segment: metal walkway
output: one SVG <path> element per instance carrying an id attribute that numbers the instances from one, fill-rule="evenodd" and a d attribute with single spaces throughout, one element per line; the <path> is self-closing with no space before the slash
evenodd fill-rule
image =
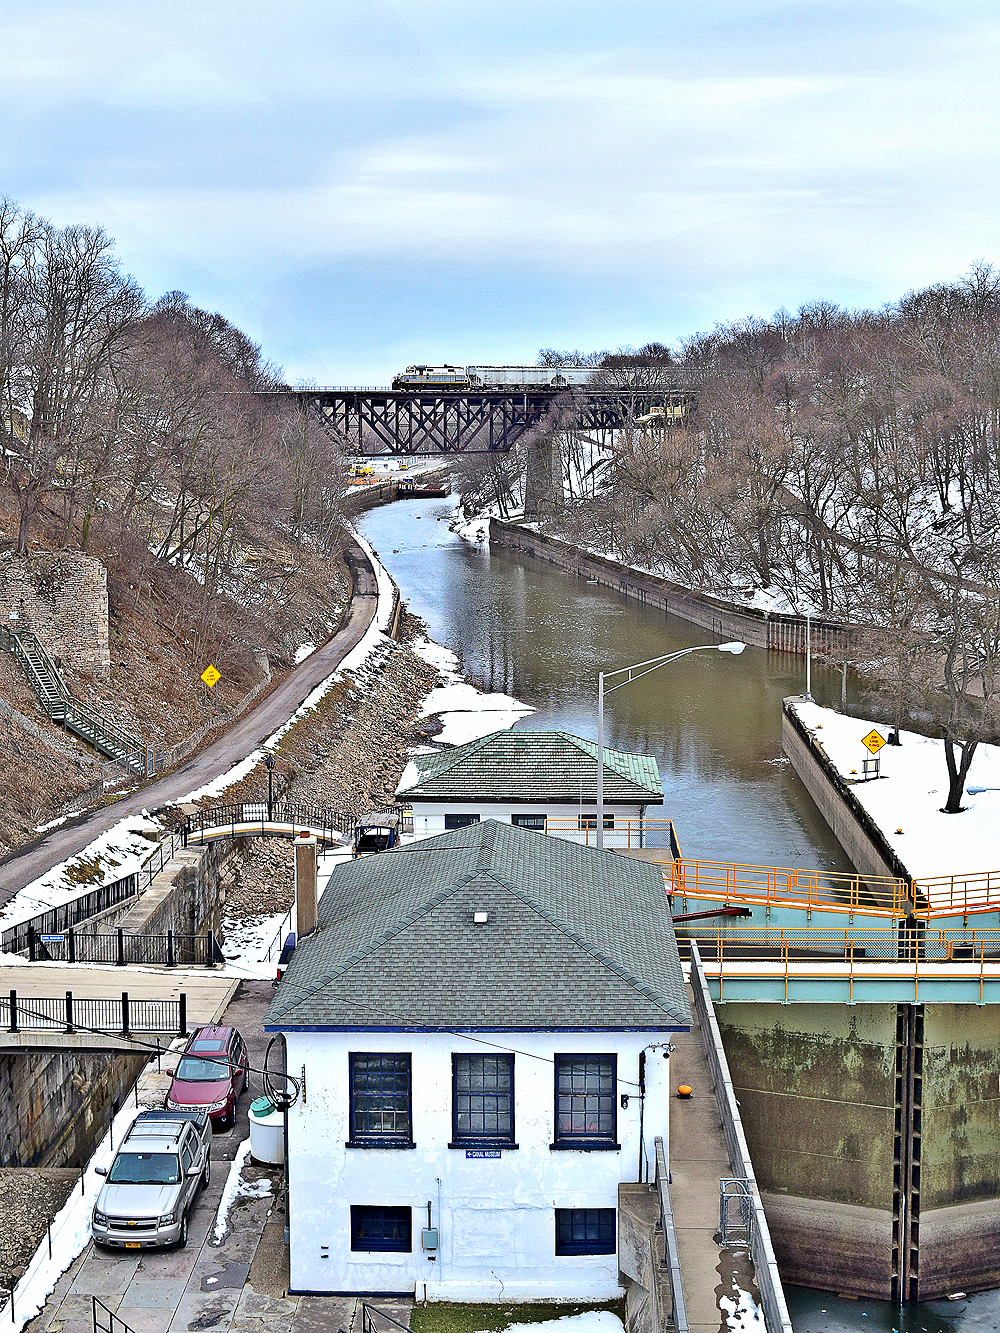
<path id="1" fill-rule="evenodd" d="M 321 843 L 331 845 L 352 837 L 359 818 L 356 814 L 297 803 L 282 803 L 263 801 L 252 801 L 235 804 L 221 805 L 189 813 L 181 829 L 184 845 L 199 845 L 222 837 L 297 837 L 303 834 L 312 834 Z M 404 815 L 401 806 L 364 812 L 379 815 Z"/>
<path id="2" fill-rule="evenodd" d="M 141 777 L 152 776 L 155 766 L 155 753 L 138 738 L 109 722 L 103 716 L 81 703 L 71 695 L 48 651 L 35 634 L 28 631 L 15 631 L 0 625 L 0 648 L 10 652 L 21 664 L 43 710 L 50 720 L 75 733 L 107 757 L 115 760 L 131 773 Z"/>

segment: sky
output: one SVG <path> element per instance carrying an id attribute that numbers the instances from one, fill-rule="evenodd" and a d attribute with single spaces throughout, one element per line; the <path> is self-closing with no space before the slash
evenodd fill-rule
<path id="1" fill-rule="evenodd" d="M 240 0 L 71 0 L 6 0 L 0 10 L 0 192 L 55 222 L 103 226 L 151 300 L 175 288 L 242 327 L 292 382 L 382 385 L 409 362 L 533 363 L 541 347 L 589 350 L 676 341 L 713 325 L 824 299 L 850 307 L 883 305 L 913 287 L 956 278 L 976 260 L 1000 260 L 1000 9 L 988 3 L 792 3 L 721 0 L 364 0 Z"/>

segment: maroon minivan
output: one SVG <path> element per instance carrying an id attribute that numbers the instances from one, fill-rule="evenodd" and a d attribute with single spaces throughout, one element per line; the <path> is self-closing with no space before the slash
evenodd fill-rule
<path id="1" fill-rule="evenodd" d="M 248 1081 L 248 1056 L 242 1037 L 235 1028 L 223 1026 L 207 1026 L 198 1029 L 189 1041 L 175 1070 L 166 1103 L 168 1110 L 208 1111 L 213 1127 L 219 1128 L 234 1123 L 237 1103 Z"/>

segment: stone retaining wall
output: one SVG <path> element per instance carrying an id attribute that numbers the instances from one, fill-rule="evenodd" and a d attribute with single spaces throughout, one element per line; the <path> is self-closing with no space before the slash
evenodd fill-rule
<path id="1" fill-rule="evenodd" d="M 35 552 L 25 557 L 11 555 L 0 563 L 0 620 L 10 628 L 29 630 L 36 634 L 55 659 L 103 680 L 110 679 L 110 659 L 107 582 L 106 571 L 101 562 L 78 551 L 61 550 L 56 552 Z"/>
<path id="2" fill-rule="evenodd" d="M 699 626 L 723 639 L 739 639 L 750 645 L 805 656 L 808 625 L 804 617 L 758 611 L 683 587 L 665 578 L 636 570 L 603 556 L 587 552 L 560 539 L 514 524 L 490 519 L 489 546 L 508 549 L 537 558 L 573 574 Z M 814 618 L 811 623 L 812 652 L 841 658 L 846 650 L 848 631 L 846 626 Z"/>

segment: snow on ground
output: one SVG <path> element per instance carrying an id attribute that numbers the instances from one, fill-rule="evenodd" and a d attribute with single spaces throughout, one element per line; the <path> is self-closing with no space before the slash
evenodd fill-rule
<path id="1" fill-rule="evenodd" d="M 510 728 L 521 718 L 534 711 L 533 707 L 503 693 L 486 694 L 464 680 L 458 668 L 458 658 L 451 650 L 425 638 L 414 640 L 413 650 L 445 677 L 446 684 L 431 690 L 422 703 L 420 716 L 441 715 L 443 729 L 436 738 L 439 742 L 450 745 L 460 745 L 502 729 Z M 403 778 L 411 771 L 408 764 Z"/>
<path id="2" fill-rule="evenodd" d="M 727 1324 L 732 1333 L 751 1333 L 755 1330 L 765 1330 L 766 1326 L 762 1310 L 756 1303 L 751 1294 L 743 1290 L 734 1282 L 733 1286 L 736 1299 L 724 1296 L 720 1298 L 719 1304 L 725 1315 Z"/>
<path id="3" fill-rule="evenodd" d="M 219 796 L 228 788 L 250 773 L 263 757 L 263 749 L 254 751 L 221 775 L 184 796 L 178 801 L 169 803 L 174 805 L 198 801 L 203 798 Z"/>
<path id="4" fill-rule="evenodd" d="M 49 869 L 46 873 L 23 888 L 0 910 L 0 928 L 4 928 L 138 870 L 155 848 L 157 835 L 163 826 L 145 814 L 125 817 L 94 840 L 82 851 Z"/>
<path id="5" fill-rule="evenodd" d="M 845 780 L 851 783 L 853 794 L 872 817 L 913 878 L 918 879 L 1000 869 L 1000 746 L 979 745 L 970 769 L 962 814 L 943 814 L 941 809 L 949 791 L 943 741 L 901 730 L 901 747 L 886 745 L 880 751 L 881 777 L 861 782 L 863 759 L 869 756 L 861 741 L 874 727 L 887 739 L 892 729 L 883 722 L 849 717 L 798 699 L 791 706 Z M 968 788 L 989 787 L 998 789 L 972 795 Z"/>
<path id="6" fill-rule="evenodd" d="M 296 649 L 294 656 L 294 661 L 297 666 L 316 650 L 317 645 L 310 642 L 305 642 Z"/>
<path id="7" fill-rule="evenodd" d="M 621 1320 L 609 1311 L 599 1310 L 533 1323 L 513 1323 L 503 1333 L 538 1333 L 539 1328 L 550 1328 L 561 1333 L 624 1333 L 624 1327 Z"/>
<path id="8" fill-rule="evenodd" d="M 48 1258 L 48 1238 L 43 1239 L 15 1288 L 13 1299 L 13 1317 L 9 1326 L 16 1333 L 43 1308 L 59 1277 L 82 1251 L 90 1240 L 92 1211 L 95 1200 L 105 1180 L 94 1170 L 97 1165 L 109 1166 L 114 1156 L 114 1145 L 120 1144 L 142 1106 L 137 1107 L 132 1099 L 115 1115 L 110 1131 L 101 1141 L 84 1170 L 83 1193 L 77 1183 L 63 1208 L 57 1213 L 52 1225 L 52 1258 Z M 171 1050 L 184 1045 L 184 1038 L 172 1043 Z"/>
<path id="9" fill-rule="evenodd" d="M 228 1225 L 228 1216 L 233 1204 L 240 1193 L 249 1192 L 241 1187 L 241 1173 L 249 1158 L 250 1150 L 250 1139 L 243 1141 L 231 1163 L 218 1208 L 213 1235 L 214 1242 L 220 1245 L 225 1236 Z"/>

